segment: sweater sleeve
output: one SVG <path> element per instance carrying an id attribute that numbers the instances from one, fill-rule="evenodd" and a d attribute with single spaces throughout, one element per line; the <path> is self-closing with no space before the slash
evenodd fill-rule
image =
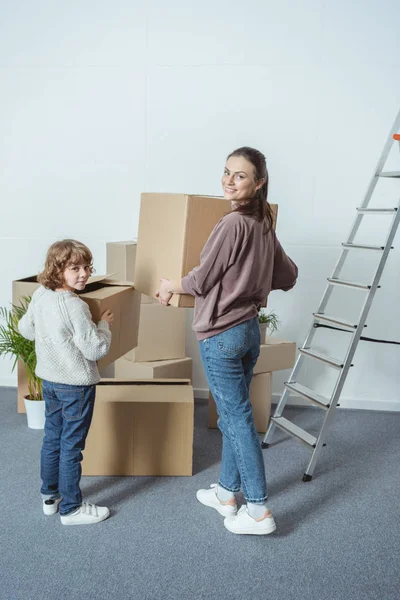
<path id="1" fill-rule="evenodd" d="M 275 242 L 274 265 L 271 290 L 279 290 L 288 291 L 293 288 L 296 283 L 298 273 L 298 269 L 296 265 L 286 254 L 277 238 L 275 236 Z"/>
<path id="2" fill-rule="evenodd" d="M 110 333 L 108 322 L 104 321 L 100 321 L 96 326 L 92 319 L 89 307 L 83 300 L 79 299 L 79 302 L 75 302 L 73 307 L 68 312 L 69 319 L 73 330 L 73 340 L 75 344 L 87 360 L 96 361 L 106 356 L 109 351 L 111 343 L 111 331 Z"/>
<path id="3" fill-rule="evenodd" d="M 26 312 L 21 318 L 18 323 L 18 329 L 22 336 L 27 339 L 33 341 L 35 340 L 35 328 L 34 311 L 32 299 L 29 304 Z"/>
<path id="4" fill-rule="evenodd" d="M 200 256 L 200 265 L 196 267 L 182 279 L 181 284 L 185 292 L 194 296 L 205 296 L 216 284 L 222 277 L 229 267 L 233 264 L 240 234 L 238 221 L 231 221 L 224 216 L 217 224 L 212 232 L 205 245 Z"/>

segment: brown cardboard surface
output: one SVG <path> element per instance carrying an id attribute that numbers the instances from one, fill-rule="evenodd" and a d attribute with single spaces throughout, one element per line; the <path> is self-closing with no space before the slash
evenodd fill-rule
<path id="1" fill-rule="evenodd" d="M 135 289 L 154 298 L 159 285 L 161 277 L 166 277 L 177 282 L 190 271 L 199 264 L 201 252 L 214 227 L 220 219 L 231 211 L 231 202 L 220 197 L 179 194 L 143 193 L 141 199 L 135 279 Z M 194 297 L 185 294 L 181 295 L 174 294 L 171 300 L 171 306 L 188 307 L 194 307 Z M 275 215 L 277 215 L 277 205 L 272 205 Z"/>
<path id="2" fill-rule="evenodd" d="M 182 378 L 191 380 L 192 376 L 192 359 L 187 357 L 180 359 L 167 360 L 147 362 L 132 362 L 124 357 L 117 360 L 114 364 L 114 375 L 117 379 L 124 378 L 143 379 L 141 378 L 153 379 L 168 378 L 166 379 L 177 378 Z"/>
<path id="3" fill-rule="evenodd" d="M 105 381 L 97 386 L 95 409 L 86 444 L 82 466 L 84 475 L 141 476 L 192 476 L 194 416 L 193 388 L 187 380 L 157 381 Z"/>
<path id="4" fill-rule="evenodd" d="M 272 382 L 272 378 L 270 373 L 261 373 L 257 375 L 254 375 L 250 386 L 250 399 L 252 406 L 255 425 L 257 431 L 262 433 L 266 432 L 270 418 L 271 406 Z M 217 415 L 216 406 L 213 398 L 210 392 L 209 398 L 208 411 L 208 428 L 217 428 Z"/>
<path id="5" fill-rule="evenodd" d="M 108 279 L 113 280 L 134 281 L 137 241 L 132 240 L 130 241 L 107 242 L 106 247 L 106 272 L 112 274 Z"/>
<path id="6" fill-rule="evenodd" d="M 295 342 L 291 342 L 272 337 L 266 337 L 266 343 L 260 346 L 260 355 L 253 371 L 254 375 L 265 372 L 270 372 L 292 368 L 295 362 L 296 350 L 296 346 Z"/>
<path id="7" fill-rule="evenodd" d="M 142 304 L 140 314 L 138 341 L 137 347 L 129 353 L 129 358 L 135 362 L 166 360 L 185 357 L 185 325 L 186 317 L 185 312 L 174 307 L 168 307 L 157 304 Z"/>

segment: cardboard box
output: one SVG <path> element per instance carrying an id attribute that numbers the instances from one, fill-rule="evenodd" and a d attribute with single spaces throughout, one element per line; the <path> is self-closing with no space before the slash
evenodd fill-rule
<path id="1" fill-rule="evenodd" d="M 123 378 L 140 379 L 156 379 L 160 378 L 167 379 L 192 379 L 192 359 L 187 357 L 179 359 L 157 361 L 145 362 L 133 362 L 123 357 L 115 362 L 114 367 L 114 377 L 119 379 Z"/>
<path id="2" fill-rule="evenodd" d="M 106 272 L 110 274 L 108 278 L 109 280 L 120 281 L 129 281 L 133 283 L 135 274 L 136 251 L 137 245 L 136 240 L 130 240 L 132 241 L 110 242 L 106 242 Z"/>
<path id="3" fill-rule="evenodd" d="M 296 343 L 286 341 L 272 337 L 266 337 L 266 343 L 260 346 L 260 355 L 252 373 L 255 375 L 260 373 L 277 371 L 292 368 L 294 364 L 296 355 Z"/>
<path id="4" fill-rule="evenodd" d="M 223 216 L 231 212 L 231 206 L 230 201 L 219 197 L 178 194 L 144 193 L 141 198 L 135 278 L 135 289 L 154 298 L 162 276 L 178 281 L 195 267 L 199 265 L 201 252 L 214 227 Z M 171 301 L 171 306 L 188 307 L 194 307 L 194 297 L 185 294 L 181 295 L 174 294 Z"/>
<path id="5" fill-rule="evenodd" d="M 254 375 L 250 386 L 250 399 L 252 406 L 254 419 L 256 430 L 260 433 L 266 432 L 269 423 L 271 410 L 272 378 L 271 373 L 261 373 L 257 375 Z M 218 419 L 215 402 L 210 392 L 209 398 L 208 411 L 208 428 L 217 428 L 217 417 Z"/>
<path id="6" fill-rule="evenodd" d="M 88 305 L 95 323 L 99 322 L 101 314 L 108 308 L 114 313 L 114 320 L 112 328 L 112 340 L 109 354 L 98 362 L 99 370 L 114 362 L 136 346 L 138 341 L 139 316 L 140 312 L 140 294 L 135 291 L 133 287 L 108 283 L 105 276 L 97 276 L 90 279 L 84 291 L 80 296 Z M 35 276 L 13 281 L 13 304 L 17 304 L 20 297 L 32 295 L 39 285 Z M 25 412 L 22 401 L 18 400 L 18 412 Z M 23 374 L 19 372 L 19 377 L 23 378 Z"/>
<path id="7" fill-rule="evenodd" d="M 185 326 L 186 317 L 185 312 L 177 308 L 163 306 L 159 304 L 149 304 L 143 303 L 141 307 L 139 325 L 138 343 L 137 347 L 129 352 L 125 357 L 135 362 L 166 360 L 185 357 Z"/>
<path id="8" fill-rule="evenodd" d="M 106 247 L 106 272 L 110 274 L 107 279 L 111 281 L 121 281 L 134 282 L 136 257 L 137 243 L 135 239 L 130 241 L 112 242 L 107 242 Z M 141 304 L 158 304 L 159 301 L 143 294 L 141 296 Z"/>
<path id="9" fill-rule="evenodd" d="M 101 382 L 97 387 L 96 401 L 92 423 L 88 436 L 82 465 L 83 475 L 101 476 L 192 476 L 194 417 L 193 389 L 188 380 L 124 381 L 109 380 Z"/>

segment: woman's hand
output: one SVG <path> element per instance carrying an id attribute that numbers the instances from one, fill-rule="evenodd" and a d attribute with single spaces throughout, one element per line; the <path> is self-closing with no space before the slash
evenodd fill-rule
<path id="1" fill-rule="evenodd" d="M 165 278 L 160 279 L 161 283 L 159 288 L 156 292 L 156 297 L 159 300 L 160 304 L 167 306 L 169 303 L 173 294 L 169 291 L 170 287 L 170 280 L 169 280 Z"/>

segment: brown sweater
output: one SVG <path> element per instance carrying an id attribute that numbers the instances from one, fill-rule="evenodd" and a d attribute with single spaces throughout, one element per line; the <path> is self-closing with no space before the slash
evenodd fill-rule
<path id="1" fill-rule="evenodd" d="M 195 304 L 193 328 L 199 341 L 217 334 L 256 316 L 260 307 L 273 289 L 288 291 L 295 285 L 298 272 L 297 266 L 285 253 L 272 229 L 265 235 L 265 225 L 248 216 L 244 216 L 237 212 L 232 212 L 222 218 L 216 225 L 204 247 L 200 256 L 200 265 L 192 270 L 182 281 L 182 286 L 185 292 L 195 296 Z"/>

